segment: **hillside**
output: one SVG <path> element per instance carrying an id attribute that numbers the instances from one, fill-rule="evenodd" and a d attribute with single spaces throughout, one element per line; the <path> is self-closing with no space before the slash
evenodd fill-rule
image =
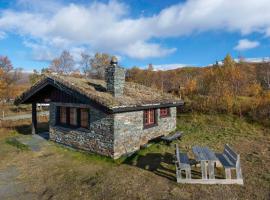
<path id="1" fill-rule="evenodd" d="M 135 67 L 128 70 L 128 80 L 143 84 L 148 86 L 157 87 L 166 91 L 178 90 L 180 86 L 184 88 L 191 79 L 195 79 L 200 80 L 204 74 L 207 71 L 217 67 L 217 64 L 212 66 L 194 67 L 185 67 L 169 70 L 159 71 L 155 71 L 143 70 L 139 68 Z M 248 81 L 255 81 L 261 84 L 264 89 L 270 89 L 270 62 L 241 62 L 239 63 L 235 63 L 240 70 L 248 75 Z M 218 67 L 223 67 L 220 63 Z"/>

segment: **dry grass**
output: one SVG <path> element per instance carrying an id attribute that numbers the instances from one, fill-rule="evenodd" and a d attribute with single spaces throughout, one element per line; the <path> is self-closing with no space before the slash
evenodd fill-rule
<path id="1" fill-rule="evenodd" d="M 16 147 L 9 145 L 4 142 L 7 137 L 29 137 L 24 135 L 20 135 L 17 131 L 10 132 L 9 129 L 1 129 L 0 148 L 0 170 L 6 170 L 14 165 L 20 174 L 13 181 L 18 182 L 20 187 L 24 188 L 23 192 L 15 194 L 15 197 L 22 198 L 30 195 L 32 199 L 149 199 L 269 199 L 270 183 L 270 130 L 259 125 L 249 123 L 242 119 L 235 118 L 230 116 L 188 114 L 179 117 L 178 125 L 185 133 L 184 137 L 179 143 L 181 149 L 189 152 L 192 145 L 196 144 L 209 146 L 216 151 L 221 151 L 223 144 L 230 143 L 241 155 L 241 159 L 244 178 L 244 186 L 232 185 L 189 185 L 177 184 L 174 179 L 173 153 L 174 149 L 173 146 L 167 146 L 161 143 L 154 144 L 148 148 L 140 151 L 131 158 L 125 160 L 122 164 L 97 156 L 79 152 L 57 145 L 52 142 L 46 142 L 41 145 L 41 150 L 37 152 L 27 151 L 19 151 Z"/>
<path id="2" fill-rule="evenodd" d="M 62 84 L 67 87 L 87 96 L 91 99 L 109 108 L 117 107 L 122 106 L 120 107 L 138 106 L 146 104 L 167 103 L 179 102 L 182 100 L 172 95 L 167 93 L 163 93 L 157 89 L 151 88 L 131 82 L 126 82 L 124 89 L 124 96 L 116 98 L 106 91 L 106 86 L 105 81 L 92 79 L 78 78 L 70 76 L 50 75 L 48 77 Z M 15 102 L 19 103 L 22 98 L 29 93 L 29 91 L 33 89 L 39 85 L 45 82 L 47 77 L 45 77 L 39 81 L 28 90 L 21 95 L 23 96 L 18 97 Z"/>
<path id="3" fill-rule="evenodd" d="M 4 103 L 6 104 L 1 103 L 0 106 L 0 118 L 2 118 L 4 113 L 4 116 L 11 116 L 18 115 L 27 114 L 31 113 L 31 106 L 29 105 L 22 105 L 16 106 L 10 103 Z"/>

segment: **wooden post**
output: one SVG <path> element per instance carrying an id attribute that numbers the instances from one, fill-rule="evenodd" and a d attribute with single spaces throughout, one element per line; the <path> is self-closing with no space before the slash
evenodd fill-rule
<path id="1" fill-rule="evenodd" d="M 226 179 L 231 179 L 231 169 L 230 168 L 226 168 L 225 171 Z"/>
<path id="2" fill-rule="evenodd" d="M 213 161 L 209 161 L 208 163 L 209 175 L 209 179 L 215 179 L 214 170 L 214 166 L 215 162 Z"/>
<path id="3" fill-rule="evenodd" d="M 208 179 L 207 176 L 207 170 L 206 161 L 201 161 L 201 165 L 202 177 L 203 180 L 207 180 Z"/>
<path id="4" fill-rule="evenodd" d="M 242 175 L 240 164 L 240 155 L 237 155 L 236 168 L 236 173 L 237 179 L 242 179 L 243 178 Z"/>
<path id="5" fill-rule="evenodd" d="M 36 134 L 37 132 L 37 114 L 36 103 L 32 103 L 32 134 Z"/>

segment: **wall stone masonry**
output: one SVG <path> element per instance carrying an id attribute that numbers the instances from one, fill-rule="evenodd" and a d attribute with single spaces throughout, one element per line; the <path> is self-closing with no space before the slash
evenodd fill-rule
<path id="1" fill-rule="evenodd" d="M 107 86 L 107 91 L 111 93 L 114 97 L 118 97 L 123 95 L 125 80 L 125 69 L 120 67 L 115 64 L 116 65 L 110 65 L 107 69 L 106 67 L 105 75 Z"/>
<path id="2" fill-rule="evenodd" d="M 83 107 L 77 104 L 56 104 L 58 105 L 52 103 L 50 106 L 50 140 L 76 148 L 97 153 L 103 155 L 113 157 L 113 116 L 105 113 L 92 107 L 88 107 L 90 112 L 89 115 L 90 116 L 89 129 L 81 128 L 70 128 L 58 126 L 56 123 L 56 106 L 59 105 L 73 107 Z"/>
<path id="3" fill-rule="evenodd" d="M 170 111 L 170 116 L 163 118 L 160 117 L 160 109 L 157 109 L 157 126 L 152 127 L 144 129 L 143 124 L 143 111 L 130 112 L 114 114 L 114 158 L 118 158 L 123 155 L 132 153 L 140 149 L 141 146 L 148 143 L 149 140 L 156 138 L 160 136 L 165 135 L 175 130 L 176 126 L 176 108 L 171 106 Z"/>
<path id="4" fill-rule="evenodd" d="M 103 155 L 112 157 L 115 159 L 120 157 L 123 155 L 132 153 L 140 149 L 141 146 L 145 144 L 150 140 L 160 136 L 165 135 L 176 129 L 176 108 L 174 107 L 170 108 L 170 116 L 163 118 L 160 117 L 160 110 L 157 108 L 157 125 L 153 127 L 144 129 L 143 124 L 143 111 L 126 112 L 124 113 L 108 114 L 87 105 L 50 103 L 50 139 L 56 142 L 80 149 L 97 153 Z M 89 129 L 79 128 L 75 128 L 75 129 L 58 126 L 56 123 L 56 106 L 60 106 L 58 105 L 73 107 L 81 107 L 85 106 L 89 107 L 90 115 Z"/>

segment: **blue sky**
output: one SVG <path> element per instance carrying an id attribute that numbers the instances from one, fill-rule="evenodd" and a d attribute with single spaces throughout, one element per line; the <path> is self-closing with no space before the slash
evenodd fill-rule
<path id="1" fill-rule="evenodd" d="M 50 61 L 64 50 L 69 50 L 78 62 L 81 51 L 92 55 L 96 52 L 104 52 L 119 56 L 121 65 L 126 67 L 139 66 L 143 67 L 151 63 L 158 69 L 168 69 L 187 65 L 204 66 L 222 59 L 228 52 L 236 58 L 240 55 L 249 58 L 270 57 L 270 5 L 268 0 L 189 0 L 185 1 L 167 0 L 137 0 L 85 1 L 21 0 L 14 1 L 8 0 L 0 0 L 0 55 L 7 55 L 12 61 L 15 67 L 20 67 L 27 71 L 47 67 Z"/>

